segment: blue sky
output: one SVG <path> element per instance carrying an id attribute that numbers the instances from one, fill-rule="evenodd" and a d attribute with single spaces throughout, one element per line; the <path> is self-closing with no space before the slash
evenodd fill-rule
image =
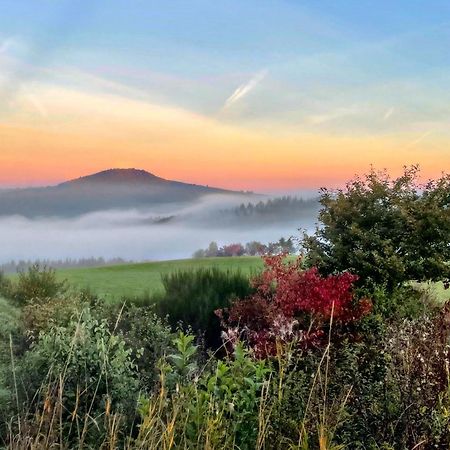
<path id="1" fill-rule="evenodd" d="M 320 103 L 325 102 L 328 112 L 333 105 L 334 115 L 348 115 L 370 102 L 390 110 L 390 100 L 405 109 L 405 116 L 420 106 L 437 114 L 441 108 L 440 94 L 448 99 L 450 55 L 450 2 L 396 1 L 228 1 L 224 2 L 198 1 L 51 1 L 0 1 L 0 34 L 5 45 L 9 44 L 29 63 L 41 67 L 69 66 L 141 89 L 165 101 L 207 113 L 214 113 L 230 90 L 262 71 L 267 71 L 267 80 L 258 99 L 263 103 L 246 112 L 250 120 L 268 116 L 267 108 L 271 109 L 271 120 L 289 121 L 290 111 L 294 123 L 297 118 L 294 109 L 306 108 L 320 116 Z M 410 98 L 409 85 L 418 89 L 416 100 Z M 21 75 L 28 78 L 34 75 L 15 73 L 19 83 Z"/>
<path id="2" fill-rule="evenodd" d="M 55 85 L 86 91 L 107 93 L 185 110 L 228 125 L 289 135 L 301 132 L 326 136 L 397 137 L 405 140 L 404 145 L 429 144 L 427 150 L 447 164 L 450 112 L 450 1 L 245 1 L 109 1 L 0 0 L 0 69 L 0 97 L 4 98 L 0 111 L 0 121 L 9 122 L 18 107 L 9 100 L 26 86 Z M 33 93 L 33 103 L 42 116 L 48 115 L 42 98 Z"/>

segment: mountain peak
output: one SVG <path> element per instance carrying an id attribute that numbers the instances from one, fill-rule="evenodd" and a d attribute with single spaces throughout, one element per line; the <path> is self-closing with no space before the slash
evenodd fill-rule
<path id="1" fill-rule="evenodd" d="M 163 182 L 165 180 L 151 173 L 141 169 L 129 168 L 123 169 L 117 168 L 113 168 L 65 182 L 60 185 L 61 186 L 77 184 L 112 184 L 116 185 L 121 184 L 133 185 L 138 184 L 144 184 L 150 182 Z"/>

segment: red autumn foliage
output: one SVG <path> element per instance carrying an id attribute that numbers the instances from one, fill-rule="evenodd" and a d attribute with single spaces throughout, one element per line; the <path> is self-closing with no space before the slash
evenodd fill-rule
<path id="1" fill-rule="evenodd" d="M 224 256 L 241 256 L 245 253 L 245 249 L 242 244 L 238 243 L 227 245 L 226 245 L 221 248 L 220 253 Z"/>
<path id="2" fill-rule="evenodd" d="M 277 341 L 286 342 L 295 341 L 297 345 L 304 347 L 319 345 L 325 341 L 329 330 L 331 318 L 335 328 L 347 328 L 370 312 L 372 305 L 369 299 L 354 300 L 353 285 L 358 277 L 347 272 L 341 274 L 322 277 L 316 268 L 301 270 L 301 259 L 291 262 L 285 262 L 285 255 L 264 256 L 265 269 L 260 276 L 254 278 L 252 282 L 257 292 L 249 298 L 236 300 L 228 310 L 217 311 L 226 330 L 224 338 L 232 342 L 243 339 L 252 347 L 256 355 L 263 357 L 274 353 Z"/>

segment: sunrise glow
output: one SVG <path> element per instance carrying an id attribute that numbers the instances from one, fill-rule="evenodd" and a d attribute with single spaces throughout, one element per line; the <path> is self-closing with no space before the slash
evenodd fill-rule
<path id="1" fill-rule="evenodd" d="M 138 167 L 165 177 L 189 182 L 260 191 L 307 188 L 339 184 L 372 166 L 399 174 L 404 164 L 421 164 L 423 178 L 436 176 L 450 167 L 449 99 L 447 60 L 436 57 L 448 39 L 444 29 L 430 25 L 432 14 L 416 4 L 409 19 L 426 31 L 414 34 L 401 19 L 402 8 L 395 8 L 390 19 L 405 29 L 398 31 L 386 18 L 378 17 L 376 33 L 364 28 L 370 16 L 363 9 L 353 8 L 351 22 L 345 7 L 337 13 L 338 20 L 330 22 L 323 2 L 306 7 L 282 2 L 278 8 L 266 1 L 253 6 L 236 3 L 233 8 L 214 8 L 194 3 L 189 11 L 180 3 L 178 8 L 157 8 L 150 2 L 140 10 L 115 0 L 108 11 L 81 3 L 62 2 L 61 8 L 50 8 L 50 3 L 28 5 L 27 26 L 18 20 L 25 12 L 18 2 L 7 2 L 14 20 L 0 19 L 0 186 L 17 186 L 49 184 L 112 167 Z M 436 58 L 420 50 L 430 37 L 426 30 L 434 34 Z M 263 24 L 276 35 L 283 22 L 283 37 L 267 38 Z M 64 16 L 76 12 L 80 20 L 71 19 L 68 28 L 63 28 Z M 42 25 L 53 26 L 53 31 L 42 32 Z M 427 81 L 420 77 L 427 70 Z M 156 13 L 159 23 L 151 19 Z"/>

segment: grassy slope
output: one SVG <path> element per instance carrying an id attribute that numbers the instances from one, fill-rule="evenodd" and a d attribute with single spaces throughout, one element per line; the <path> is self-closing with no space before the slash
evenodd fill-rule
<path id="1" fill-rule="evenodd" d="M 261 257 L 222 257 L 216 258 L 190 259 L 156 262 L 110 266 L 94 268 L 58 270 L 59 279 L 66 279 L 72 284 L 89 289 L 98 294 L 110 299 L 117 299 L 123 296 L 133 297 L 155 292 L 162 289 L 161 274 L 166 274 L 179 270 L 194 269 L 202 267 L 217 267 L 224 270 L 239 270 L 243 273 L 252 273 L 262 268 Z"/>

